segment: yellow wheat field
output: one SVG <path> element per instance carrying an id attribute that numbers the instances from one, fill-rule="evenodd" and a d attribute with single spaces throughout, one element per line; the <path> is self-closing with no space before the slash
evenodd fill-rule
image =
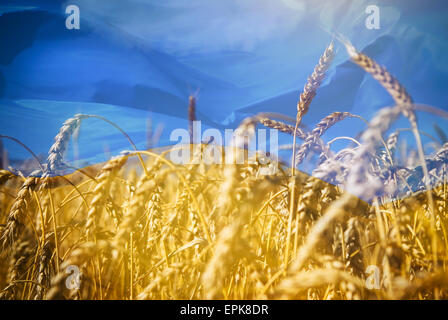
<path id="1" fill-rule="evenodd" d="M 354 147 L 333 154 L 320 137 L 335 123 L 356 115 L 339 112 L 327 116 L 309 133 L 299 127 L 334 56 L 333 43 L 326 49 L 300 96 L 296 126 L 272 119 L 263 114 L 248 118 L 241 123 L 239 132 L 250 136 L 256 125 L 262 124 L 292 135 L 294 162 L 297 167 L 312 151 L 320 154 L 321 161 L 313 177 L 281 163 L 274 175 L 262 175 L 260 162 L 241 164 L 174 164 L 167 156 L 171 150 L 130 151 L 105 163 L 80 170 L 71 175 L 57 176 L 58 169 L 64 165 L 63 156 L 74 130 L 81 125 L 88 125 L 89 115 L 77 115 L 63 123 L 47 160 L 40 169 L 41 178 L 17 176 L 5 170 L 0 171 L 0 229 L 2 243 L 0 265 L 0 297 L 5 299 L 448 299 L 447 249 L 448 194 L 447 185 L 448 144 L 441 145 L 437 154 L 424 155 L 415 110 L 429 111 L 447 117 L 443 112 L 432 107 L 415 105 L 406 90 L 381 66 L 345 42 L 352 60 L 378 80 L 393 97 L 397 105 L 382 109 L 370 122 Z M 401 114 L 408 119 L 416 142 L 415 165 L 397 169 L 395 155 L 399 133 L 386 134 L 393 121 Z M 244 152 L 245 141 L 236 133 L 232 148 L 224 150 L 232 160 Z M 416 179 L 419 190 L 398 198 L 393 196 L 396 186 L 409 184 Z M 370 204 L 361 200 L 362 195 L 371 198 Z M 190 99 L 190 112 L 194 112 L 194 99 Z M 196 151 L 209 147 L 205 144 L 196 147 Z"/>

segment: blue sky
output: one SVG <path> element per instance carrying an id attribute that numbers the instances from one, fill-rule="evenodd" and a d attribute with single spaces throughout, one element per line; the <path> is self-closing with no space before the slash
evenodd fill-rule
<path id="1" fill-rule="evenodd" d="M 393 0 L 389 1 L 307 0 L 164 0 L 103 0 L 43 1 L 3 0 L 0 8 L 0 132 L 20 139 L 36 152 L 45 155 L 63 121 L 78 112 L 103 115 L 116 122 L 125 129 L 141 148 L 145 146 L 147 118 L 156 127 L 163 128 L 160 145 L 169 144 L 168 136 L 174 128 L 186 127 L 188 96 L 198 91 L 198 118 L 206 126 L 220 128 L 235 127 L 245 116 L 263 111 L 278 112 L 294 117 L 298 95 L 331 37 L 324 29 L 334 29 L 348 37 L 359 50 L 363 50 L 391 70 L 407 88 L 416 101 L 447 109 L 448 51 L 447 5 L 442 1 Z M 333 67 L 303 122 L 309 128 L 332 111 L 350 111 L 369 119 L 382 107 L 390 105 L 392 101 L 385 91 L 369 76 L 350 62 L 343 48 L 337 43 L 338 52 Z M 106 124 L 90 120 L 82 128 L 80 157 L 90 162 L 101 161 L 127 147 L 127 142 Z M 365 125 L 358 120 L 349 120 L 332 129 L 324 137 L 327 141 L 336 136 L 355 136 Z M 65 29 L 65 7 L 70 4 L 79 5 L 81 15 L 81 30 Z M 370 3 L 380 6 L 380 30 L 368 30 L 364 24 L 366 17 L 365 9 Z M 420 127 L 434 135 L 433 123 L 447 129 L 445 121 L 426 115 L 420 115 Z M 4 142 L 11 158 L 18 159 L 29 156 L 21 148 L 9 142 Z M 291 137 L 281 135 L 281 143 L 292 143 Z M 406 121 L 402 120 L 396 125 L 408 127 Z M 343 142 L 336 142 L 335 148 L 344 146 Z"/>

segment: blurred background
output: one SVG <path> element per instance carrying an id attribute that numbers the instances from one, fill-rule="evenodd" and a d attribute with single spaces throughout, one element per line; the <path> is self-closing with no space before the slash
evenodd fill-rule
<path id="1" fill-rule="evenodd" d="M 175 128 L 188 128 L 188 96 L 197 96 L 197 119 L 202 121 L 203 128 L 235 128 L 244 117 L 261 112 L 277 112 L 295 118 L 297 101 L 305 83 L 332 37 L 326 30 L 334 30 L 346 36 L 357 48 L 387 67 L 403 84 L 416 101 L 448 110 L 446 86 L 448 79 L 448 6 L 445 0 L 390 0 L 386 1 L 344 0 L 117 0 L 28 1 L 22 0 L 0 0 L 0 133 L 19 139 L 44 158 L 63 121 L 77 113 L 98 114 L 115 122 L 124 129 L 140 148 L 165 146 L 176 143 L 169 140 L 170 134 Z M 361 69 L 349 61 L 344 48 L 336 42 L 337 54 L 333 65 L 303 121 L 305 127 L 311 128 L 322 118 L 334 111 L 349 111 L 369 119 L 381 108 L 392 105 L 392 100 L 380 85 Z M 66 158 L 80 167 L 102 161 L 130 147 L 125 138 L 111 126 L 98 120 L 88 119 L 81 127 L 76 148 L 70 147 Z M 419 114 L 420 128 L 429 134 L 422 137 L 428 154 L 434 151 L 431 145 L 444 143 L 440 130 L 447 132 L 447 121 L 427 114 Z M 5 139 L 2 143 L 2 165 L 18 166 L 30 157 L 24 149 Z M 356 136 L 366 125 L 358 119 L 350 119 L 338 124 L 322 137 L 326 141 L 338 136 Z M 80 9 L 80 29 L 66 29 L 66 7 L 74 4 Z M 368 5 L 377 5 L 380 10 L 380 29 L 367 29 L 365 23 Z M 292 137 L 280 134 L 280 144 L 292 144 Z M 307 161 L 299 168 L 310 173 L 313 166 Z M 333 149 L 344 148 L 348 141 L 334 142 Z M 279 155 L 289 162 L 291 150 Z M 410 127 L 403 118 L 396 127 Z"/>

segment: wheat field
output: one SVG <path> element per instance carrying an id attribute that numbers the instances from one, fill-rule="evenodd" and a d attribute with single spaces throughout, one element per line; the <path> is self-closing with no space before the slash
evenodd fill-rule
<path id="1" fill-rule="evenodd" d="M 434 154 L 424 154 L 416 112 L 428 112 L 447 118 L 446 112 L 430 106 L 415 104 L 405 88 L 385 68 L 354 48 L 348 41 L 340 38 L 353 61 L 378 81 L 393 98 L 396 105 L 381 109 L 368 123 L 367 129 L 354 138 L 352 146 L 334 153 L 321 136 L 335 124 L 356 115 L 346 112 L 335 112 L 323 118 L 313 130 L 307 131 L 300 126 L 335 55 L 333 42 L 327 47 L 300 95 L 295 124 L 288 124 L 262 113 L 248 118 L 240 124 L 230 148 L 221 149 L 231 160 L 246 154 L 247 141 L 242 136 L 253 136 L 256 126 L 265 126 L 292 135 L 292 166 L 279 161 L 277 173 L 270 175 L 261 174 L 262 165 L 258 159 L 244 164 L 174 164 L 169 158 L 170 148 L 138 152 L 130 139 L 130 150 L 102 164 L 80 169 L 69 175 L 59 175 L 61 168 L 67 166 L 64 156 L 74 132 L 81 126 L 88 126 L 91 117 L 109 120 L 93 115 L 76 115 L 64 122 L 46 159 L 36 174 L 27 176 L 6 170 L 0 170 L 0 232 L 1 236 L 0 297 L 4 299 L 442 299 L 448 298 L 447 249 L 448 193 L 447 184 L 448 142 L 440 141 Z M 405 158 L 397 156 L 403 138 L 400 133 L 407 130 L 413 133 L 415 149 L 409 151 Z M 318 155 L 319 162 L 311 177 L 296 168 L 311 154 Z M 401 115 L 408 120 L 409 128 L 389 130 Z M 182 147 L 195 149 L 195 158 L 210 146 L 206 143 Z M 195 100 L 190 98 L 189 121 L 195 120 Z M 73 276 L 73 270 L 79 270 L 79 278 Z"/>

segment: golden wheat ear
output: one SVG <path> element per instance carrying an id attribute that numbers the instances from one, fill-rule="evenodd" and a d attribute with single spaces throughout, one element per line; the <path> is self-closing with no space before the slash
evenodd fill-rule
<path id="1" fill-rule="evenodd" d="M 9 244 L 13 243 L 19 234 L 25 227 L 25 222 L 30 201 L 32 200 L 32 193 L 38 182 L 38 178 L 30 177 L 25 180 L 25 181 L 21 187 L 10 210 L 6 220 L 6 225 L 1 236 L 0 241 L 3 245 L 3 249 L 7 248 Z"/>
<path id="2" fill-rule="evenodd" d="M 334 42 L 332 41 L 326 49 L 320 58 L 318 63 L 315 67 L 314 71 L 309 77 L 304 87 L 297 105 L 297 121 L 300 123 L 303 117 L 308 111 L 310 105 L 328 70 L 329 69 L 334 58 Z"/>
<path id="3" fill-rule="evenodd" d="M 127 156 L 117 156 L 108 161 L 103 167 L 96 178 L 97 182 L 92 192 L 94 196 L 90 204 L 89 209 L 87 216 L 86 227 L 86 234 L 88 239 L 94 239 L 94 235 L 97 230 L 98 219 L 99 220 L 104 209 L 105 201 L 109 194 L 110 188 L 113 181 L 119 170 L 123 167 L 127 160 Z"/>
<path id="4" fill-rule="evenodd" d="M 413 100 L 411 96 L 400 82 L 383 66 L 365 54 L 357 50 L 348 39 L 341 34 L 335 32 L 335 37 L 343 44 L 351 60 L 369 74 L 382 85 L 394 100 L 396 105 L 399 106 L 404 115 L 407 117 L 412 124 L 416 123 L 416 116 L 413 110 Z"/>

